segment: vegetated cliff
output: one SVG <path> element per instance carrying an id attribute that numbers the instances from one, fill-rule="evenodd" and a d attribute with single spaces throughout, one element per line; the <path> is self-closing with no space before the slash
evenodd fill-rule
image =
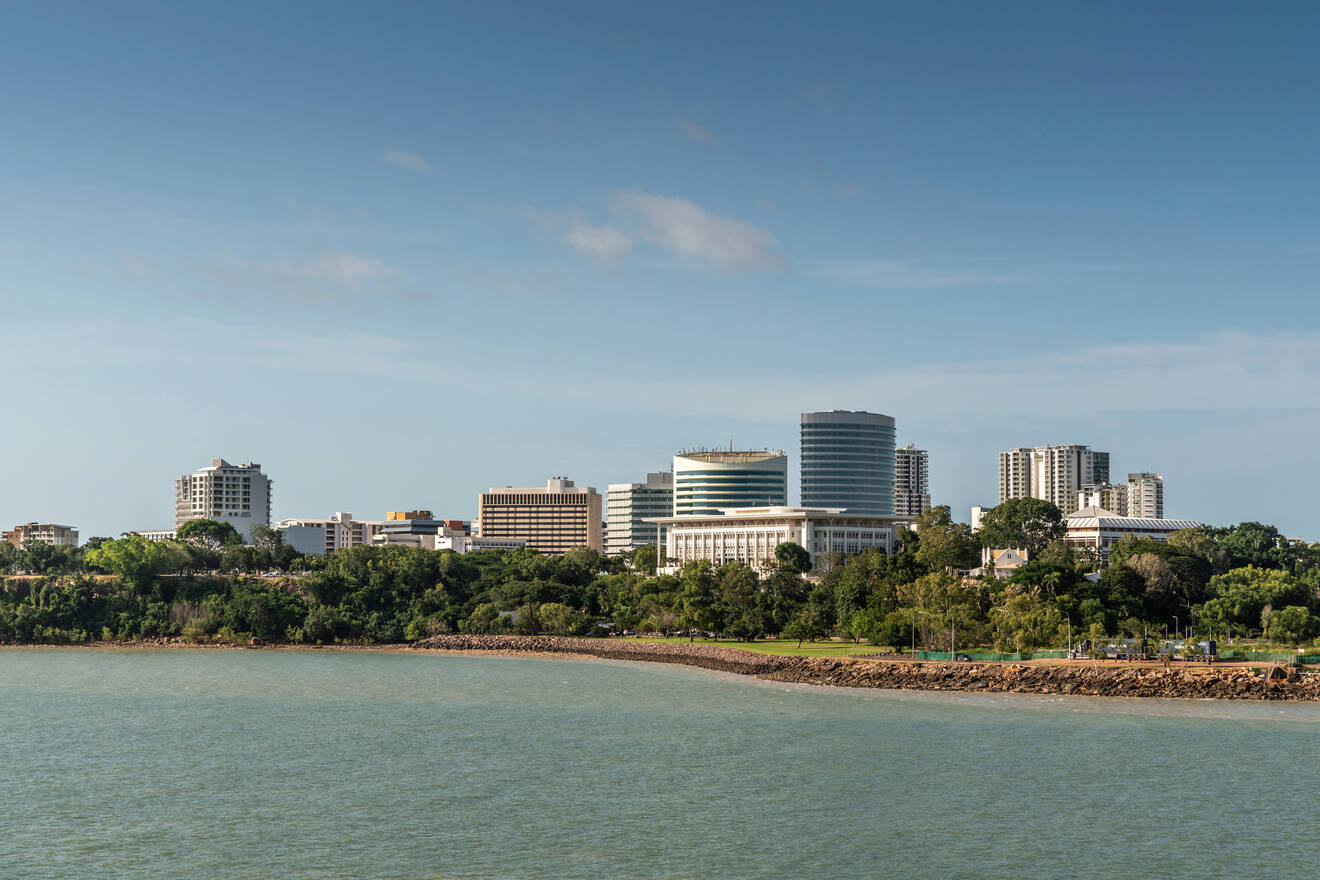
<path id="1" fill-rule="evenodd" d="M 514 654 L 568 654 L 611 659 L 674 663 L 757 677 L 769 681 L 843 687 L 1088 696 L 1311 701 L 1320 699 L 1320 676 L 1302 675 L 1293 670 L 1276 669 L 1274 677 L 1243 668 L 1203 667 L 1177 669 L 1109 667 L 1082 661 L 1068 666 L 1010 664 L 885 662 L 860 659 L 787 657 L 761 654 L 721 646 L 608 639 L 463 635 L 439 635 L 413 644 L 419 650 L 485 651 Z"/>

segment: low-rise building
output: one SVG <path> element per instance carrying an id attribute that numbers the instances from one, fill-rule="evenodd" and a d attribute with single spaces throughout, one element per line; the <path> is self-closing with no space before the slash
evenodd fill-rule
<path id="1" fill-rule="evenodd" d="M 338 549 L 371 544 L 374 535 L 385 525 L 379 521 L 356 521 L 349 512 L 336 512 L 332 517 L 324 519 L 290 518 L 280 521 L 275 527 L 281 534 L 285 544 L 306 555 L 325 555 Z"/>
<path id="2" fill-rule="evenodd" d="M 1103 565 L 1107 563 L 1109 551 L 1116 542 L 1127 536 L 1167 543 L 1169 535 L 1176 531 L 1197 528 L 1204 524 L 1197 521 L 1121 516 L 1112 511 L 1097 507 L 1086 507 L 1066 516 L 1063 520 L 1066 530 L 1064 542 L 1073 549 L 1094 551 Z"/>
<path id="3" fill-rule="evenodd" d="M 11 530 L 0 532 L 0 537 L 18 549 L 26 542 L 37 542 L 64 547 L 77 547 L 79 543 L 78 530 L 70 526 L 47 523 L 32 522 L 18 525 Z"/>
<path id="4" fill-rule="evenodd" d="M 739 560 L 758 570 L 767 570 L 775 565 L 774 549 L 783 542 L 797 543 L 807 550 L 815 568 L 825 567 L 837 556 L 848 556 L 874 547 L 893 553 L 896 539 L 895 516 L 851 514 L 840 508 L 777 507 L 726 508 L 714 515 L 703 514 L 658 518 L 653 521 L 668 527 L 667 560 L 679 566 L 694 560 L 706 560 L 716 565 Z"/>
<path id="5" fill-rule="evenodd" d="M 177 529 L 144 529 L 125 532 L 125 536 L 139 536 L 153 542 L 159 542 L 173 540 L 177 540 Z"/>

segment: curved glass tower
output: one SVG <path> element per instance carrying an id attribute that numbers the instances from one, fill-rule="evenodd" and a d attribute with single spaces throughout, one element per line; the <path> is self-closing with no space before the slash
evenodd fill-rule
<path id="1" fill-rule="evenodd" d="M 803 413 L 801 417 L 801 494 L 803 507 L 843 508 L 852 514 L 894 515 L 895 420 L 890 416 L 860 411 L 835 410 L 826 412 Z"/>
<path id="2" fill-rule="evenodd" d="M 787 457 L 781 450 L 746 451 L 696 450 L 677 454 L 673 460 L 673 512 L 675 516 L 692 515 L 718 515 L 722 508 L 736 508 L 787 506 Z"/>

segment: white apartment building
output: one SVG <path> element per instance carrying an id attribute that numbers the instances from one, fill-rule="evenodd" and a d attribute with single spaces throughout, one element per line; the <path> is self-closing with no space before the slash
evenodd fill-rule
<path id="1" fill-rule="evenodd" d="M 1078 510 L 1090 507 L 1097 507 L 1111 511 L 1121 516 L 1128 516 L 1128 485 L 1103 484 L 1083 486 L 1078 493 L 1076 506 Z"/>
<path id="2" fill-rule="evenodd" d="M 1078 494 L 1083 486 L 1107 483 L 1109 478 L 1109 453 L 1092 450 L 1085 445 L 1063 445 L 1015 448 L 999 454 L 999 502 L 1014 498 L 1033 497 L 1052 502 L 1066 514 L 1077 509 Z"/>
<path id="3" fill-rule="evenodd" d="M 1079 492 L 1077 498 L 1077 508 L 1098 507 L 1111 511 L 1121 516 L 1155 519 L 1163 519 L 1164 509 L 1163 478 L 1158 473 L 1130 473 L 1126 484 L 1106 484 L 1084 486 Z"/>
<path id="4" fill-rule="evenodd" d="M 894 499 L 893 512 L 896 517 L 912 519 L 929 510 L 931 506 L 931 497 L 929 487 L 929 472 L 928 451 L 915 448 L 914 444 L 909 443 L 906 447 L 896 448 L 894 456 Z"/>
<path id="5" fill-rule="evenodd" d="M 280 521 L 276 526 L 286 544 L 306 555 L 322 555 L 331 553 L 338 549 L 372 544 L 373 538 L 384 525 L 382 521 L 355 521 L 350 512 L 336 512 L 332 517 L 325 519 L 290 518 Z"/>
<path id="6" fill-rule="evenodd" d="M 259 464 L 253 463 L 234 465 L 221 458 L 213 459 L 210 466 L 182 476 L 176 480 L 176 529 L 191 520 L 206 519 L 230 523 L 244 540 L 250 543 L 252 525 L 270 525 L 272 481 L 262 473 Z"/>
<path id="7" fill-rule="evenodd" d="M 50 523 L 31 523 L 17 525 L 11 530 L 0 532 L 0 538 L 20 549 L 25 542 L 44 543 L 61 547 L 77 547 L 79 543 L 79 534 L 77 529 L 69 526 Z"/>
<path id="8" fill-rule="evenodd" d="M 1162 474 L 1148 472 L 1128 473 L 1127 493 L 1128 515 L 1135 517 L 1161 519 L 1164 515 L 1164 491 Z"/>
<path id="9" fill-rule="evenodd" d="M 606 496 L 604 553 L 611 556 L 630 552 L 635 548 L 646 545 L 656 546 L 664 540 L 665 528 L 647 520 L 667 516 L 673 513 L 674 481 L 672 472 L 647 473 L 646 482 L 608 484 Z"/>
<path id="10" fill-rule="evenodd" d="M 811 555 L 813 566 L 819 568 L 834 554 L 851 555 L 869 548 L 880 548 L 887 554 L 893 552 L 896 538 L 894 516 L 850 515 L 842 508 L 812 508 L 777 506 L 725 509 L 714 515 L 690 515 L 659 518 L 655 522 L 668 526 L 667 556 L 677 567 L 694 560 L 706 560 L 716 565 L 734 561 L 743 562 L 757 570 L 767 570 L 775 565 L 774 550 L 780 543 L 793 542 L 805 548 Z"/>

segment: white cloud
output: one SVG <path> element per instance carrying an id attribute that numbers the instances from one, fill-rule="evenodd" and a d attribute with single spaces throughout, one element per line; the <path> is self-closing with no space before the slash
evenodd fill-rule
<path id="1" fill-rule="evenodd" d="M 846 286 L 891 289 L 937 288 L 1030 283 L 1035 279 L 1027 273 L 990 271 L 978 269 L 924 266 L 902 261 L 859 259 L 822 260 L 811 264 L 805 273 L 812 277 Z"/>
<path id="2" fill-rule="evenodd" d="M 575 251 L 591 259 L 603 268 L 612 268 L 617 261 L 631 250 L 633 243 L 632 238 L 622 231 L 613 227 L 605 226 L 594 226 L 575 220 L 562 240 Z"/>
<path id="3" fill-rule="evenodd" d="M 777 250 L 777 242 L 771 233 L 755 226 L 710 212 L 689 200 L 637 192 L 623 192 L 615 195 L 610 201 L 620 213 L 642 220 L 641 236 L 687 261 L 703 262 L 723 271 L 770 271 L 782 268 L 784 260 Z"/>
<path id="4" fill-rule="evenodd" d="M 713 144 L 718 142 L 718 138 L 708 129 L 686 118 L 678 118 L 675 123 L 691 142 L 706 144 Z"/>
<path id="5" fill-rule="evenodd" d="M 383 161 L 394 166 L 421 173 L 430 173 L 431 169 L 428 163 L 422 156 L 391 148 L 383 151 L 382 156 Z"/>
<path id="6" fill-rule="evenodd" d="M 324 302 L 340 300 L 350 293 L 360 293 L 374 289 L 401 295 L 396 285 L 403 277 L 403 272 L 366 255 L 327 250 L 308 258 L 283 258 L 267 260 L 249 260 L 230 254 L 223 255 L 218 261 L 198 267 L 199 273 L 227 291 L 243 296 L 258 294 L 312 302 Z"/>

